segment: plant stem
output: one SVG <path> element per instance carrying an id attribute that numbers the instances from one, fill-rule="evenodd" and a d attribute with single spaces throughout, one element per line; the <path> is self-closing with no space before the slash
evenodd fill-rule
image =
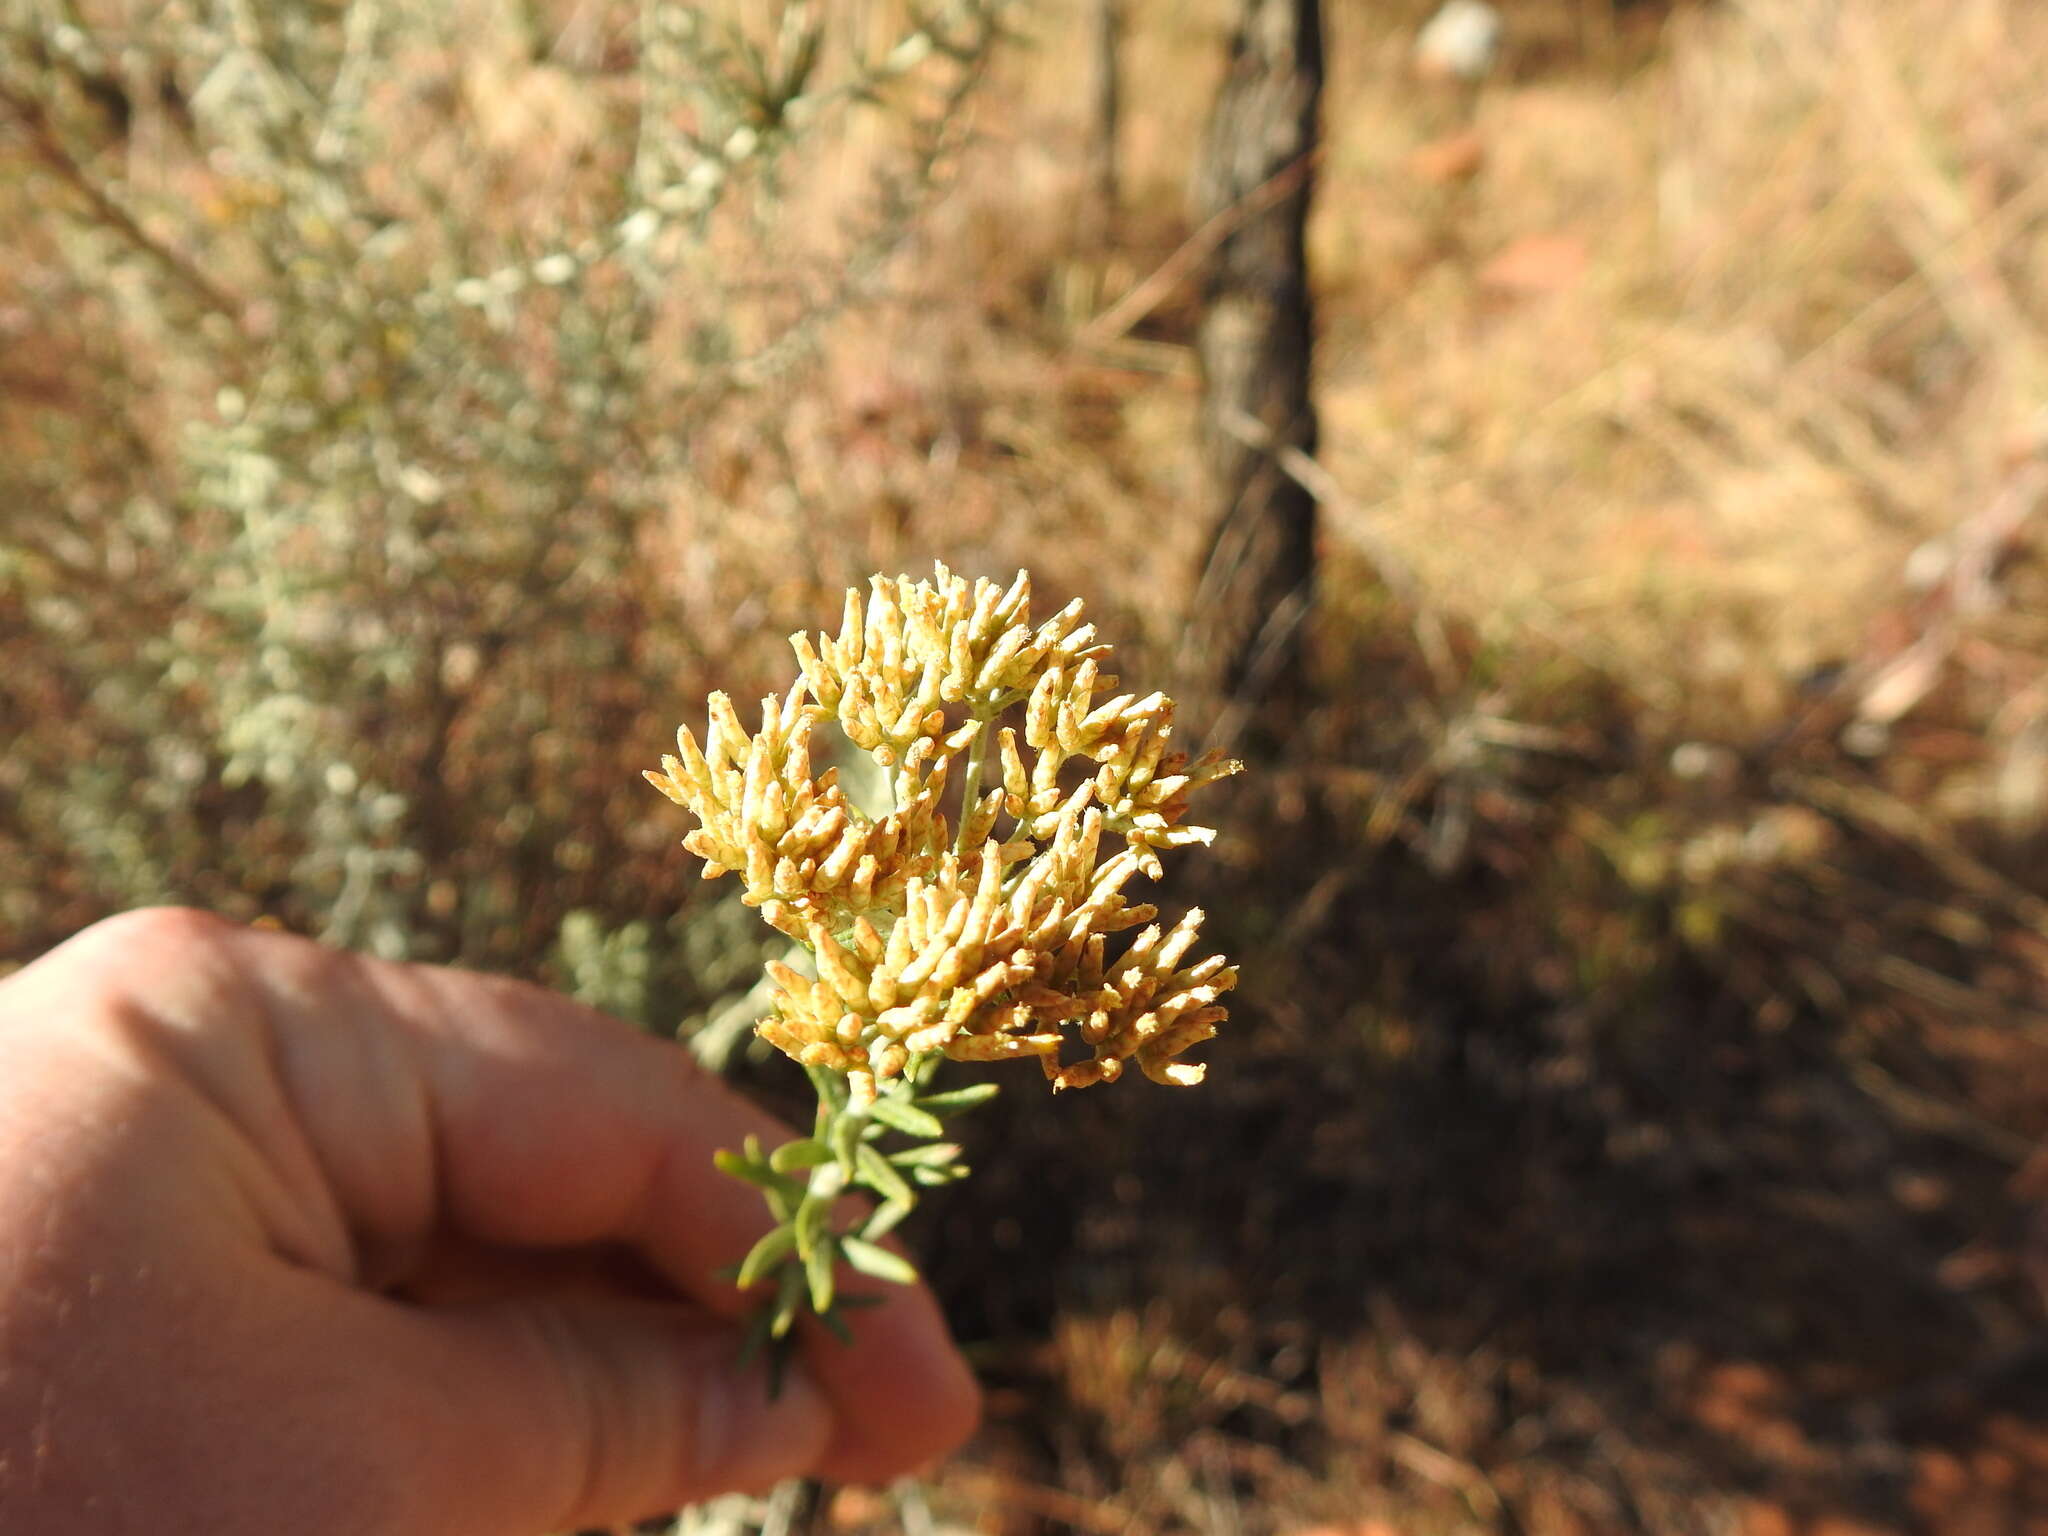
<path id="1" fill-rule="evenodd" d="M 963 790 L 955 841 L 955 854 L 962 858 L 967 857 L 966 830 L 978 800 L 991 731 L 991 721 L 977 717 L 981 726 L 969 748 L 963 780 Z"/>
<path id="2" fill-rule="evenodd" d="M 942 1120 L 990 1097 L 993 1084 L 948 1092 L 926 1091 L 940 1060 L 935 1053 L 912 1061 L 904 1074 L 887 1082 L 871 1105 L 855 1106 L 847 1077 L 819 1068 L 808 1068 L 818 1100 L 812 1136 L 766 1152 L 750 1137 L 743 1151 L 717 1154 L 720 1169 L 760 1189 L 775 1223 L 730 1276 L 745 1287 L 763 1287 L 769 1295 L 749 1330 L 749 1350 L 767 1352 L 772 1378 L 778 1378 L 800 1316 L 808 1311 L 841 1337 L 847 1336 L 844 1311 L 874 1299 L 841 1293 L 837 1273 L 842 1264 L 875 1279 L 902 1284 L 915 1283 L 916 1269 L 880 1241 L 914 1208 L 921 1190 L 965 1177 L 958 1146 L 944 1139 Z M 854 1191 L 876 1200 L 874 1210 L 842 1229 L 834 1223 L 839 1196 Z M 891 1133 L 910 1142 L 886 1152 L 879 1143 Z"/>

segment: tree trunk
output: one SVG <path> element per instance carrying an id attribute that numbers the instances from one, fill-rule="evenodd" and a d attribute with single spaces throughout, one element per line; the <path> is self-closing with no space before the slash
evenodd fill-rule
<path id="1" fill-rule="evenodd" d="M 1284 447 L 1314 454 L 1318 430 L 1310 390 L 1314 323 L 1304 250 L 1323 71 L 1320 0 L 1242 0 L 1227 73 L 1209 121 L 1192 190 L 1196 226 L 1220 215 L 1243 218 L 1212 257 L 1197 342 L 1203 386 L 1200 428 L 1205 510 L 1212 527 L 1190 623 L 1190 658 L 1207 686 L 1250 707 L 1291 694 L 1300 681 L 1301 637 L 1313 589 L 1315 503 L 1283 470 L 1275 454 Z"/>

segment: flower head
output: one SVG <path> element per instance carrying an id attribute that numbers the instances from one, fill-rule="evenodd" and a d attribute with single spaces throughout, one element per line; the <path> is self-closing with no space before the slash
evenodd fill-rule
<path id="1" fill-rule="evenodd" d="M 758 1023 L 760 1035 L 803 1064 L 848 1074 L 857 1100 L 928 1052 L 968 1061 L 1036 1056 L 1056 1089 L 1115 1079 L 1129 1060 L 1157 1082 L 1193 1084 L 1204 1071 L 1178 1057 L 1214 1034 L 1236 974 L 1220 955 L 1185 963 L 1203 918 L 1199 909 L 1164 927 L 1152 905 L 1127 901 L 1123 890 L 1139 872 L 1158 879 L 1162 851 L 1212 840 L 1212 831 L 1183 823 L 1190 793 L 1242 766 L 1209 753 L 1193 762 L 1172 747 L 1174 703 L 1162 694 L 1123 692 L 1103 669 L 1109 655 L 1076 601 L 1033 628 L 1028 574 L 1004 587 L 954 576 L 941 564 L 929 580 L 873 578 L 868 596 L 849 590 L 839 637 L 793 635 L 800 674 L 785 694 L 763 699 L 758 728 L 749 734 L 726 694 L 713 693 L 705 744 L 681 728 L 677 753 L 645 777 L 701 823 L 682 841 L 705 861 L 705 878 L 738 871 L 745 901 L 814 956 L 815 976 L 773 963 L 774 1013 Z M 826 721 L 884 772 L 890 805 L 867 810 L 850 798 L 835 767 L 813 772 L 813 731 Z M 1110 936 L 1142 926 L 1134 941 L 1112 953 Z M 1070 1036 L 1087 1054 L 1061 1061 Z"/>

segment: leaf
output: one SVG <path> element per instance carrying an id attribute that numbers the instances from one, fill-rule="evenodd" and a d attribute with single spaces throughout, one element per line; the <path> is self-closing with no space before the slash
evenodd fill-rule
<path id="1" fill-rule="evenodd" d="M 847 1114 L 835 1118 L 829 1130 L 830 1145 L 844 1172 L 850 1178 L 854 1173 L 856 1161 L 856 1150 L 863 1132 L 871 1128 L 863 1117 Z"/>
<path id="2" fill-rule="evenodd" d="M 937 1117 L 917 1107 L 907 1100 L 895 1098 L 878 1098 L 869 1108 L 868 1113 L 873 1119 L 905 1134 L 925 1139 L 935 1138 L 943 1134 L 943 1126 Z"/>
<path id="3" fill-rule="evenodd" d="M 712 1155 L 715 1166 L 730 1176 L 753 1185 L 762 1190 L 766 1201 L 778 1222 L 788 1222 L 805 1192 L 800 1184 L 773 1171 L 766 1162 L 721 1148 Z"/>
<path id="4" fill-rule="evenodd" d="M 856 1156 L 859 1173 L 866 1183 L 889 1202 L 903 1205 L 906 1209 L 915 1202 L 915 1193 L 890 1161 L 870 1145 L 863 1144 L 858 1148 Z"/>
<path id="5" fill-rule="evenodd" d="M 713 1160 L 716 1167 L 729 1175 L 764 1189 L 795 1197 L 802 1195 L 802 1186 L 776 1172 L 765 1159 L 758 1156 L 758 1146 L 751 1146 L 752 1156 L 721 1149 L 714 1152 Z"/>
<path id="6" fill-rule="evenodd" d="M 797 1208 L 793 1224 L 795 1249 L 799 1257 L 805 1264 L 809 1264 L 814 1253 L 827 1239 L 826 1227 L 828 1211 L 827 1201 L 807 1197 Z"/>
<path id="7" fill-rule="evenodd" d="M 911 1199 L 902 1201 L 892 1200 L 877 1208 L 862 1227 L 861 1236 L 869 1242 L 876 1241 L 893 1229 L 911 1211 L 914 1200 L 913 1194 Z M 906 1188 L 906 1194 L 912 1193 Z"/>
<path id="8" fill-rule="evenodd" d="M 794 1245 L 795 1235 L 793 1228 L 782 1224 L 764 1235 L 750 1250 L 738 1268 L 734 1282 L 742 1289 L 749 1288 L 758 1283 L 789 1254 Z"/>
<path id="9" fill-rule="evenodd" d="M 781 1272 L 779 1292 L 771 1311 L 770 1336 L 777 1341 L 786 1337 L 793 1326 L 797 1314 L 806 1298 L 806 1278 L 803 1270 L 796 1266 L 785 1266 Z"/>
<path id="10" fill-rule="evenodd" d="M 828 1235 L 815 1243 L 805 1264 L 805 1273 L 812 1310 L 822 1316 L 831 1310 L 836 1290 L 834 1271 L 838 1258 L 839 1241 Z"/>
<path id="11" fill-rule="evenodd" d="M 871 1277 L 900 1284 L 915 1284 L 918 1278 L 918 1271 L 909 1261 L 884 1247 L 860 1237 L 844 1236 L 838 1240 L 846 1261 L 856 1270 Z"/>
<path id="12" fill-rule="evenodd" d="M 788 1174 L 804 1169 L 815 1167 L 833 1160 L 834 1152 L 816 1139 L 803 1139 L 786 1143 L 776 1149 L 768 1159 L 770 1168 L 777 1173 Z"/>
<path id="13" fill-rule="evenodd" d="M 958 1143 L 940 1142 L 906 1149 L 890 1154 L 887 1160 L 899 1168 L 942 1168 L 951 1165 L 963 1150 Z"/>
<path id="14" fill-rule="evenodd" d="M 737 1358 L 737 1366 L 743 1371 L 770 1343 L 774 1308 L 770 1305 L 764 1305 L 755 1311 L 747 1326 Z"/>
<path id="15" fill-rule="evenodd" d="M 1512 297 L 1540 297 L 1572 287 L 1583 277 L 1589 262 L 1589 248 L 1584 238 L 1574 234 L 1538 232 L 1521 235 L 1480 267 L 1476 280 L 1481 288 Z"/>
<path id="16" fill-rule="evenodd" d="M 1407 163 L 1409 171 L 1422 181 L 1436 185 L 1445 185 L 1468 181 L 1484 166 L 1487 147 L 1484 139 L 1477 131 L 1467 130 L 1435 139 L 1423 144 L 1409 155 Z"/>
<path id="17" fill-rule="evenodd" d="M 758 1182 L 754 1165 L 741 1154 L 722 1148 L 714 1151 L 713 1162 L 718 1169 L 730 1176 L 751 1182 Z"/>
<path id="18" fill-rule="evenodd" d="M 984 1082 L 940 1093 L 921 1096 L 914 1100 L 916 1107 L 941 1118 L 947 1118 L 983 1104 L 994 1098 L 1000 1092 L 1000 1084 Z"/>

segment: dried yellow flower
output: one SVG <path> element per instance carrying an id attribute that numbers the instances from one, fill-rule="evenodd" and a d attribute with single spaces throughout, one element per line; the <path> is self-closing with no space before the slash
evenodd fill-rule
<path id="1" fill-rule="evenodd" d="M 774 1013 L 757 1025 L 762 1037 L 805 1066 L 847 1075 L 854 1110 L 930 1052 L 965 1061 L 1037 1057 L 1056 1090 L 1115 1079 L 1129 1060 L 1157 1082 L 1191 1085 L 1204 1071 L 1179 1056 L 1215 1033 L 1237 973 L 1218 955 L 1185 964 L 1203 916 L 1195 909 L 1165 928 L 1152 905 L 1127 901 L 1123 890 L 1139 872 L 1158 879 L 1161 851 L 1211 840 L 1211 830 L 1184 824 L 1190 793 L 1241 766 L 1209 753 L 1192 762 L 1172 747 L 1174 703 L 1162 694 L 1123 692 L 1103 668 L 1110 652 L 1075 602 L 1033 628 L 1028 574 L 1008 586 L 956 577 L 941 564 L 929 580 L 873 578 L 868 596 L 849 590 L 839 637 L 793 635 L 800 675 L 785 694 L 763 699 L 758 728 L 749 734 L 726 695 L 713 693 L 704 745 L 682 728 L 677 753 L 645 777 L 701 823 L 684 840 L 710 878 L 736 871 L 747 902 L 815 957 L 815 976 L 773 964 Z M 813 731 L 827 723 L 885 772 L 887 808 L 856 805 L 833 768 L 813 772 Z M 1109 935 L 1149 924 L 1119 955 L 1107 951 Z M 1070 1039 L 1088 1054 L 1061 1061 Z"/>

